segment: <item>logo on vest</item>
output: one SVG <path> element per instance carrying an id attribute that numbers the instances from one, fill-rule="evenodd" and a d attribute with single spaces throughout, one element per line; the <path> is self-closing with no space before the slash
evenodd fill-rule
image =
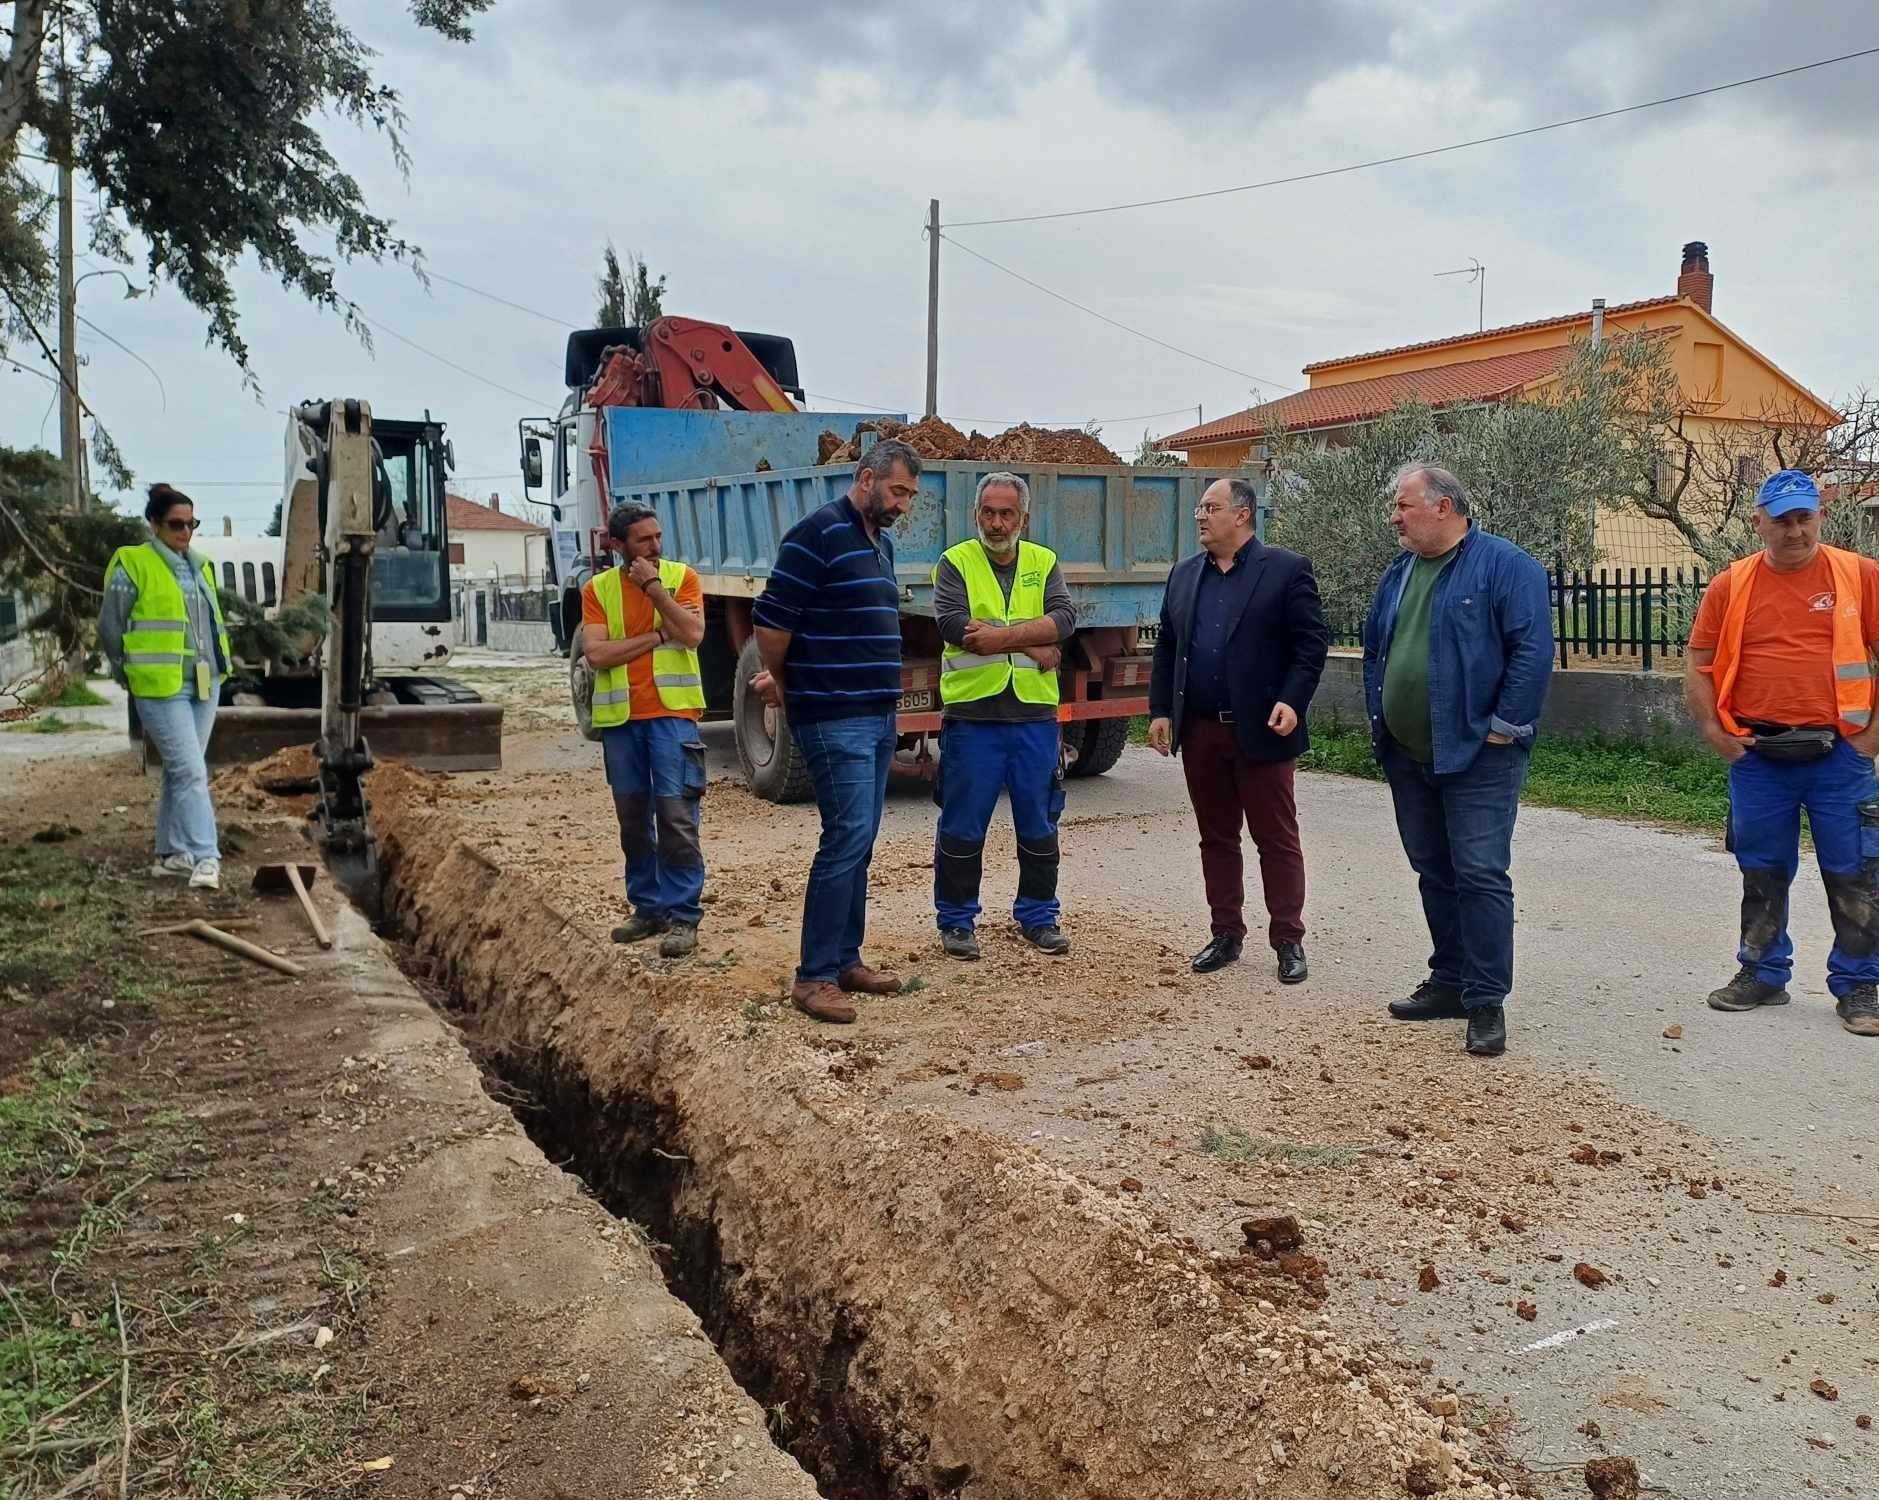
<path id="1" fill-rule="evenodd" d="M 1828 591 L 1817 594 L 1810 599 L 1809 604 L 1811 612 L 1830 612 L 1835 608 L 1836 596 L 1834 592 Z"/>

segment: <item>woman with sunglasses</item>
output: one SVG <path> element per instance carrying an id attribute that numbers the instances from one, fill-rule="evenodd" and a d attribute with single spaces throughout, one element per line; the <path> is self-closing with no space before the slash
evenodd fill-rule
<path id="1" fill-rule="evenodd" d="M 145 513 L 152 535 L 143 544 L 118 549 L 107 568 L 104 603 L 99 621 L 100 641 L 116 678 L 132 694 L 144 734 L 161 757 L 162 775 L 157 811 L 155 876 L 186 879 L 191 888 L 219 890 L 220 862 L 216 821 L 209 790 L 206 757 L 222 681 L 229 673 L 232 657 L 210 562 L 190 547 L 198 524 L 190 498 L 165 483 L 150 487 Z"/>

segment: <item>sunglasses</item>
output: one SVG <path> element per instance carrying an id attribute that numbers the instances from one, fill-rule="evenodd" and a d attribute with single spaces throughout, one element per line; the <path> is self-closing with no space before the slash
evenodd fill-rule
<path id="1" fill-rule="evenodd" d="M 165 519 L 161 524 L 164 529 L 176 532 L 194 533 L 201 524 L 200 520 L 194 519 L 185 521 Z"/>

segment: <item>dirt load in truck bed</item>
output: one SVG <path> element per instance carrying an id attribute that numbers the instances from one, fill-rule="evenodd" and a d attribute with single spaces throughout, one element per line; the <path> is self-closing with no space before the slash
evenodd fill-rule
<path id="1" fill-rule="evenodd" d="M 931 416 L 911 425 L 887 418 L 862 422 L 847 441 L 831 430 L 821 434 L 819 464 L 853 463 L 859 456 L 862 434 L 871 432 L 908 443 L 923 458 L 939 460 L 993 461 L 1024 465 L 1042 464 L 1119 465 L 1124 461 L 1091 433 L 1078 429 L 1053 430 L 1022 423 L 990 438 L 975 430 L 968 436 L 942 418 Z"/>

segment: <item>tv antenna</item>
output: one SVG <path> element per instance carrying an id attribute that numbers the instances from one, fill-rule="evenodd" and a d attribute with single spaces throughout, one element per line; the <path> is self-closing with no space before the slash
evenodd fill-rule
<path id="1" fill-rule="evenodd" d="M 1478 283 L 1478 331 L 1484 331 L 1484 318 L 1486 266 L 1471 256 L 1470 266 L 1433 274 L 1438 278 L 1448 276 L 1468 276 L 1471 282 Z"/>

